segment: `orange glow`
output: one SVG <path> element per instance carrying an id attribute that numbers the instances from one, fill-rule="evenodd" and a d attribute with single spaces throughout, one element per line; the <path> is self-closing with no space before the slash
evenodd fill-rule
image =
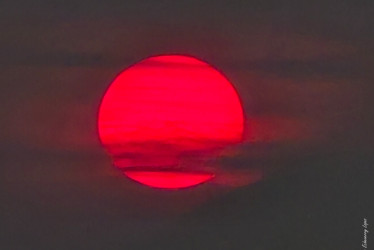
<path id="1" fill-rule="evenodd" d="M 213 173 L 206 174 L 194 173 L 192 169 L 182 169 L 180 165 L 187 159 L 192 158 L 206 157 L 230 144 L 241 142 L 243 136 L 244 120 L 241 102 L 235 90 L 229 81 L 219 72 L 208 64 L 193 57 L 177 55 L 165 55 L 148 58 L 137 63 L 120 73 L 115 79 L 107 90 L 100 105 L 98 119 L 98 128 L 100 139 L 112 157 L 116 166 L 122 169 L 128 177 L 149 186 L 167 188 L 178 188 L 191 186 L 204 182 L 213 177 Z M 125 171 L 130 167 L 152 168 L 152 171 Z M 164 170 L 157 172 L 160 167 L 167 166 L 170 172 Z"/>

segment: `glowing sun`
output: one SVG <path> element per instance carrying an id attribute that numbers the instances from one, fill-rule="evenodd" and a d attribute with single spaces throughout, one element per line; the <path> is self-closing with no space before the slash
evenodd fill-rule
<path id="1" fill-rule="evenodd" d="M 208 181 L 214 177 L 214 170 L 203 167 L 205 161 L 221 149 L 228 145 L 240 142 L 243 136 L 244 120 L 242 105 L 237 92 L 225 76 L 207 63 L 190 56 L 174 55 L 161 55 L 147 58 L 131 66 L 120 73 L 114 80 L 104 94 L 99 108 L 98 121 L 98 131 L 101 142 L 113 159 L 114 165 L 122 170 L 126 176 L 138 182 L 152 187 L 165 188 L 183 188 L 193 186 Z"/>

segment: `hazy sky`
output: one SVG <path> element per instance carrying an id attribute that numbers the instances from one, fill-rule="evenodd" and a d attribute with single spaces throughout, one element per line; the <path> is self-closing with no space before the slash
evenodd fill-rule
<path id="1" fill-rule="evenodd" d="M 125 1 L 116 1 L 0 1 L 0 95 L 1 101 L 0 150 L 5 159 L 1 168 L 1 214 L 4 218 L 0 234 L 0 246 L 34 249 L 115 249 L 154 248 L 218 249 L 349 249 L 360 248 L 362 218 L 373 200 L 366 195 L 370 187 L 372 168 L 373 129 L 374 1 L 367 1 Z M 246 139 L 233 155 L 222 160 L 223 168 L 247 170 L 256 166 L 265 170 L 280 170 L 280 177 L 236 190 L 207 185 L 177 194 L 145 189 L 124 179 L 111 165 L 98 143 L 96 128 L 96 115 L 101 96 L 111 81 L 121 70 L 146 57 L 164 53 L 176 53 L 196 56 L 219 68 L 228 77 L 240 94 L 248 121 Z M 216 211 L 209 220 L 210 209 Z M 141 212 L 152 214 L 144 217 Z M 314 177 L 320 185 L 315 186 Z M 169 246 L 170 237 L 174 239 Z"/>

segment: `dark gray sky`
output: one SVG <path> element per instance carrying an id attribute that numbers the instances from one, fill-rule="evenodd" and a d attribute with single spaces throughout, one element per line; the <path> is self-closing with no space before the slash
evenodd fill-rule
<path id="1" fill-rule="evenodd" d="M 0 95 L 1 101 L 0 150 L 3 157 L 0 180 L 0 245 L 2 249 L 297 249 L 359 249 L 363 238 L 362 222 L 373 210 L 372 188 L 373 164 L 373 125 L 374 1 L 329 1 L 322 1 L 158 1 L 66 1 L 62 3 L 42 1 L 0 1 Z M 265 172 L 267 177 L 262 182 L 238 187 L 208 184 L 188 190 L 169 192 L 149 189 L 130 182 L 111 166 L 110 161 L 99 145 L 96 133 L 96 112 L 102 95 L 110 82 L 121 70 L 145 57 L 164 53 L 188 54 L 205 60 L 223 71 L 240 93 L 248 121 L 245 142 L 230 156 L 220 159 L 223 169 L 244 175 L 255 168 Z"/>

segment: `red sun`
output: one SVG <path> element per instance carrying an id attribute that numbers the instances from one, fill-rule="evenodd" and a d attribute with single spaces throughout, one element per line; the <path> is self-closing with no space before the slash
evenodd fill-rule
<path id="1" fill-rule="evenodd" d="M 208 181 L 214 177 L 214 171 L 203 167 L 204 161 L 226 146 L 241 141 L 243 136 L 244 119 L 242 106 L 238 95 L 230 82 L 218 71 L 208 64 L 190 56 L 174 55 L 161 55 L 147 58 L 133 65 L 120 73 L 114 80 L 106 91 L 99 108 L 98 121 L 98 129 L 101 142 L 113 159 L 114 165 L 121 169 L 128 177 L 138 182 L 152 187 L 165 188 L 183 188 L 193 186 Z"/>

